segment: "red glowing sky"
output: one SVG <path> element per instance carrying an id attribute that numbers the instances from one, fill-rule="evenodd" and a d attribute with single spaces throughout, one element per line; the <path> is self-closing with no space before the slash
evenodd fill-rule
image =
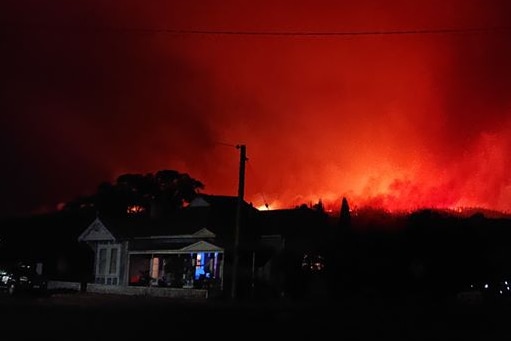
<path id="1" fill-rule="evenodd" d="M 155 172 L 162 169 L 176 169 L 204 182 L 206 193 L 237 195 L 239 151 L 228 145 L 246 144 L 248 160 L 246 172 L 245 199 L 259 206 L 267 202 L 273 209 L 321 200 L 338 206 L 343 195 L 355 206 L 368 204 L 391 209 L 412 209 L 420 207 L 478 206 L 506 211 L 511 209 L 511 30 L 473 31 L 469 29 L 507 27 L 511 19 L 510 1 L 459 0 L 317 1 L 70 1 L 58 0 L 50 2 L 11 1 L 0 12 L 1 59 L 3 68 L 0 90 L 3 214 L 35 210 L 93 192 L 101 181 L 113 181 L 119 174 Z M 462 30 L 454 32 L 404 34 L 326 35 L 175 34 L 175 30 L 250 32 L 371 32 L 441 30 Z"/>

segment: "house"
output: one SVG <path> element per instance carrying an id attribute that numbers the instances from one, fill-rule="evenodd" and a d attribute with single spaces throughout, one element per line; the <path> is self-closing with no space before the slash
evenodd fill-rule
<path id="1" fill-rule="evenodd" d="M 237 209 L 237 197 L 223 196 L 201 195 L 194 200 L 180 212 L 174 216 L 163 219 L 155 219 L 145 216 L 130 216 L 122 218 L 96 217 L 78 238 L 79 242 L 87 244 L 94 253 L 93 284 L 103 286 L 116 286 L 121 287 L 140 286 L 194 289 L 206 289 L 210 292 L 223 293 L 230 284 L 234 251 L 234 237 Z M 256 243 L 255 225 L 257 221 L 258 210 L 243 201 L 241 213 L 241 226 L 239 238 L 240 282 L 247 283 L 248 250 L 252 249 Z"/>
<path id="2" fill-rule="evenodd" d="M 205 292 L 215 295 L 230 294 L 236 279 L 236 293 L 240 298 L 257 293 L 264 295 L 280 293 L 284 284 L 287 291 L 296 289 L 303 284 L 302 263 L 317 264 L 311 262 L 318 254 L 325 239 L 326 213 L 309 208 L 260 211 L 247 202 L 242 202 L 240 218 L 238 244 L 235 239 L 238 220 L 238 198 L 234 196 L 209 195 L 201 194 L 176 214 L 159 217 L 149 214 L 133 214 L 120 217 L 96 213 L 94 208 L 57 212 L 48 215 L 7 222 L 2 230 L 0 249 L 0 258 L 24 259 L 43 264 L 43 274 L 55 282 L 81 284 L 81 289 L 121 293 L 145 293 L 154 291 Z M 238 258 L 236 277 L 233 275 L 235 254 Z"/>
<path id="3" fill-rule="evenodd" d="M 316 281 L 320 276 L 324 278 L 324 270 L 328 255 L 328 245 L 331 227 L 328 216 L 324 211 L 305 206 L 292 209 L 279 209 L 260 212 L 258 232 L 259 236 L 259 243 L 256 255 L 256 278 L 258 282 L 259 291 L 266 291 L 264 295 L 281 295 L 301 296 L 310 294 L 312 280 Z"/>
<path id="4" fill-rule="evenodd" d="M 202 287 L 208 279 L 214 287 L 223 287 L 224 248 L 213 243 L 216 235 L 206 228 L 200 228 L 192 233 L 155 234 L 156 229 L 147 227 L 147 223 L 139 228 L 144 230 L 130 236 L 125 233 L 118 233 L 119 229 L 112 224 L 103 222 L 98 216 L 80 236 L 78 241 L 87 243 L 95 253 L 94 266 L 94 283 L 108 285 L 139 285 L 176 287 L 187 288 Z M 124 227 L 134 227 L 126 223 Z"/>

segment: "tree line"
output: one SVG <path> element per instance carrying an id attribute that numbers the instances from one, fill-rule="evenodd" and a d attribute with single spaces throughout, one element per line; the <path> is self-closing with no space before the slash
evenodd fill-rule
<path id="1" fill-rule="evenodd" d="M 133 173 L 127 173 L 119 176 L 112 182 L 102 182 L 92 195 L 82 196 L 68 202 L 63 207 L 63 211 L 74 211 L 84 209 L 92 209 L 101 214 L 119 216 L 132 214 L 145 215 L 169 215 L 179 210 L 199 195 L 200 191 L 205 187 L 203 183 L 187 174 L 174 170 L 165 169 L 152 173 L 141 174 Z"/>

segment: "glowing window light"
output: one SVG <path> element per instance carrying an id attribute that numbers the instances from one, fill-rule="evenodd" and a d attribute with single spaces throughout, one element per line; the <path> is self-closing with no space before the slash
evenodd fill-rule
<path id="1" fill-rule="evenodd" d="M 127 207 L 127 213 L 130 214 L 139 214 L 145 212 L 145 208 L 143 206 L 139 205 L 131 205 Z"/>
<path id="2" fill-rule="evenodd" d="M 151 276 L 153 278 L 158 278 L 159 276 L 159 263 L 160 259 L 158 257 L 154 257 L 152 261 Z"/>
<path id="3" fill-rule="evenodd" d="M 204 253 L 202 252 L 198 252 L 195 258 L 195 276 L 194 276 L 196 280 L 200 278 L 201 275 L 205 274 L 204 265 Z"/>

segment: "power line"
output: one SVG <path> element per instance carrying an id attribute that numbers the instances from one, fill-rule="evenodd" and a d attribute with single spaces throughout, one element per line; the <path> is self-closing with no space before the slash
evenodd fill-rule
<path id="1" fill-rule="evenodd" d="M 442 34 L 465 33 L 482 33 L 503 32 L 510 31 L 511 27 L 494 27 L 490 28 L 450 28 L 428 29 L 400 30 L 375 30 L 353 31 L 246 31 L 214 30 L 182 30 L 160 29 L 153 31 L 172 34 L 193 35 L 233 35 L 256 36 L 307 36 L 311 37 L 318 36 L 360 36 L 383 35 L 406 35 L 429 34 Z M 148 30 L 150 33 L 152 30 Z"/>
<path id="2" fill-rule="evenodd" d="M 60 31 L 69 33 L 73 32 L 92 33 L 96 32 L 141 33 L 160 33 L 172 35 L 205 35 L 228 36 L 263 36 L 286 37 L 333 37 L 352 36 L 419 35 L 452 34 L 459 34 L 478 33 L 482 34 L 495 33 L 502 33 L 511 31 L 511 26 L 491 27 L 440 28 L 420 29 L 408 29 L 400 30 L 396 29 L 384 30 L 339 31 L 279 31 L 273 30 L 263 31 L 259 30 L 255 31 L 245 30 L 204 30 L 182 29 L 153 28 L 141 27 L 137 28 L 123 27 L 90 27 L 68 26 L 40 25 L 22 24 L 7 24 L 0 27 L 24 30 L 43 30 Z"/>
<path id="3" fill-rule="evenodd" d="M 222 142 L 214 142 L 214 143 L 219 145 L 226 146 L 230 147 L 237 148 L 237 145 L 233 144 L 226 143 Z"/>
<path id="4" fill-rule="evenodd" d="M 247 162 L 247 168 L 250 173 L 257 183 L 257 186 L 261 186 L 261 182 L 259 178 L 255 173 L 250 163 L 251 162 Z M 266 199 L 263 191 L 261 189 L 260 193 L 265 207 L 269 210 L 269 204 Z"/>

